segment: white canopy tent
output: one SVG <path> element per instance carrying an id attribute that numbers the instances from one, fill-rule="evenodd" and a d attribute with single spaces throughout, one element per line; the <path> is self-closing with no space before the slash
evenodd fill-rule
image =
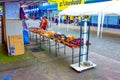
<path id="1" fill-rule="evenodd" d="M 89 4 L 79 5 L 71 6 L 68 8 L 64 10 L 59 13 L 59 16 L 62 15 L 76 16 L 83 15 L 97 15 L 98 17 L 98 28 L 97 37 L 99 37 L 100 31 L 100 30 L 102 31 L 104 19 L 105 14 L 106 15 L 114 15 L 112 14 L 116 15 L 120 15 L 120 2 L 107 1 L 109 2 L 104 2 Z M 86 69 L 84 65 L 84 67 L 80 67 L 81 63 L 80 65 L 81 61 L 79 60 L 79 63 L 69 65 L 72 67 L 72 68 L 78 71 L 79 71 L 91 68 L 91 67 L 95 67 L 97 65 L 93 63 L 91 64 L 94 64 L 90 67 L 89 65 Z M 87 50 L 86 46 L 83 46 L 83 54 L 86 53 L 86 48 Z M 86 56 L 84 55 L 83 57 L 82 55 L 82 62 L 86 61 Z M 88 31 L 86 30 L 87 26 L 87 21 L 85 26 L 85 22 L 84 25 L 84 32 Z M 86 41 L 86 36 L 88 35 L 84 34 L 84 41 Z M 80 54 L 78 55 L 80 56 Z M 78 58 L 80 59 L 81 59 L 81 58 Z"/>
<path id="2" fill-rule="evenodd" d="M 103 12 L 105 15 L 120 15 L 120 1 L 112 1 L 112 4 L 104 9 Z"/>
<path id="3" fill-rule="evenodd" d="M 98 26 L 97 37 L 99 37 L 100 31 L 100 27 L 103 26 L 104 19 L 104 15 L 106 15 L 110 14 L 108 15 L 112 14 L 110 15 L 117 14 L 119 15 L 120 13 L 120 1 L 115 2 L 117 1 L 107 1 L 105 2 L 93 3 L 89 4 L 85 4 L 75 5 L 71 6 L 64 10 L 59 13 L 59 16 L 62 15 L 76 16 L 85 15 L 97 15 L 98 17 Z"/>
<path id="4" fill-rule="evenodd" d="M 115 1 L 111 3 L 113 4 L 109 6 L 104 9 L 102 13 L 102 21 L 101 25 L 102 23 L 101 28 L 101 38 L 102 36 L 103 27 L 104 19 L 105 15 L 114 16 L 119 16 L 120 14 L 120 1 Z"/>
<path id="5" fill-rule="evenodd" d="M 83 4 L 70 6 L 70 7 L 64 10 L 59 13 L 61 15 L 70 15 L 74 16 L 85 15 L 96 15 L 100 14 L 100 12 L 104 10 L 106 7 L 107 6 L 111 5 L 112 3 L 112 1 L 108 1 L 106 2 L 93 3 L 89 4 Z"/>

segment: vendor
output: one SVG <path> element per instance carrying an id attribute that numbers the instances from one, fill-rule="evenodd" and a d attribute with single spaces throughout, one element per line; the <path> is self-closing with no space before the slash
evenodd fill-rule
<path id="1" fill-rule="evenodd" d="M 23 30 L 28 29 L 26 22 L 26 20 L 24 18 L 22 21 Z"/>
<path id="2" fill-rule="evenodd" d="M 20 7 L 20 18 L 22 21 L 23 30 L 26 29 L 27 29 L 26 18 L 24 11 L 22 7 Z"/>
<path id="3" fill-rule="evenodd" d="M 46 30 L 48 27 L 48 21 L 46 16 L 45 15 L 40 26 L 40 29 L 42 29 Z"/>

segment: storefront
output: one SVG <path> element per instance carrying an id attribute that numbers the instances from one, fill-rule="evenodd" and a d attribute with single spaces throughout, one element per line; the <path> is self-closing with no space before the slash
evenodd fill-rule
<path id="1" fill-rule="evenodd" d="M 57 6 L 59 5 L 56 4 L 46 3 L 44 4 L 39 5 L 39 10 L 42 11 L 41 16 L 49 16 L 47 17 L 51 18 L 60 11 L 57 10 Z"/>
<path id="2" fill-rule="evenodd" d="M 120 29 L 120 17 L 118 16 L 105 16 L 104 25 L 103 27 L 105 28 L 109 28 Z M 96 16 L 92 16 L 91 19 L 91 25 L 93 26 L 97 26 L 98 17 Z"/>
<path id="3" fill-rule="evenodd" d="M 33 19 L 33 17 L 34 15 L 36 19 L 39 19 L 40 13 L 41 13 L 39 9 L 38 5 L 31 5 L 29 6 L 24 8 L 25 13 L 27 14 L 29 18 Z"/>

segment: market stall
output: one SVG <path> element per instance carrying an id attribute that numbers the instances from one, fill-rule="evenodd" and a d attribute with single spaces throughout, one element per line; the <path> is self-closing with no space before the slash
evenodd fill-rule
<path id="1" fill-rule="evenodd" d="M 54 45 L 55 49 L 55 56 L 58 56 L 59 50 L 62 49 L 64 50 L 64 54 L 66 54 L 66 47 L 68 47 L 72 49 L 72 53 L 71 51 L 72 55 L 72 63 L 74 63 L 74 57 L 75 59 L 74 53 L 74 49 L 78 48 L 81 46 L 79 45 L 84 46 L 84 43 L 88 46 L 92 44 L 88 41 L 83 39 L 77 38 L 76 38 L 73 36 L 62 34 L 58 32 L 50 31 L 49 30 L 47 31 L 48 30 L 38 29 L 34 27 L 30 27 L 29 29 L 31 34 L 32 31 L 32 34 L 36 34 L 36 36 L 35 40 L 37 44 L 39 39 L 40 40 L 39 42 L 41 48 L 42 46 L 42 41 L 41 41 L 43 38 L 43 37 L 47 39 L 48 42 L 47 42 L 49 49 L 50 54 L 51 52 L 51 47 L 53 47 Z M 38 40 L 37 35 L 39 35 L 40 36 Z M 51 44 L 51 41 L 55 42 L 53 43 L 55 44 Z M 62 47 L 61 45 L 62 43 Z M 30 36 L 31 38 L 31 35 Z"/>
<path id="2" fill-rule="evenodd" d="M 70 15 L 74 16 L 85 15 L 90 15 L 94 16 L 92 15 L 98 16 L 98 24 L 97 37 L 100 37 L 100 32 L 102 24 L 103 26 L 102 20 L 103 22 L 102 18 L 103 20 L 103 13 L 106 13 L 104 11 L 110 7 L 111 7 L 111 11 L 109 8 L 110 12 L 109 10 L 109 13 L 112 13 L 110 11 L 115 12 L 117 12 L 115 11 L 119 12 L 119 7 L 120 2 L 119 1 L 115 2 L 117 1 L 107 1 L 105 2 L 94 3 L 88 4 L 74 5 L 69 7 L 66 9 L 60 12 L 59 15 L 69 15 L 70 17 Z M 114 6 L 114 10 L 112 7 L 112 6 L 116 4 L 117 2 L 118 4 L 117 3 L 118 6 Z"/>
<path id="3" fill-rule="evenodd" d="M 118 2 L 111 1 L 107 1 L 107 2 L 94 3 L 90 4 L 78 5 L 71 6 L 64 10 L 59 13 L 59 16 L 63 15 L 76 16 L 84 15 L 82 16 L 87 15 L 97 15 L 98 17 L 98 26 L 97 37 L 101 36 L 100 35 L 100 30 L 102 31 L 104 19 L 104 15 L 108 15 L 109 14 L 113 15 L 113 14 L 117 15 L 115 14 L 119 15 L 120 13 L 120 4 L 119 0 Z M 81 48 L 80 49 L 79 55 L 79 59 L 78 63 L 69 65 L 76 70 L 82 72 L 80 71 L 95 67 L 97 65 L 88 60 L 88 54 L 86 57 L 86 55 L 84 55 L 87 50 L 87 55 L 89 50 L 90 49 L 85 46 L 87 45 L 85 45 L 82 50 L 83 50 L 82 54 L 83 53 L 82 59 L 81 56 Z M 87 35 L 85 34 L 87 30 L 86 31 L 87 27 L 87 21 L 85 18 L 84 23 L 84 34 L 83 32 L 84 36 L 84 40 L 86 40 Z M 91 64 L 93 65 L 85 66 L 81 65 L 84 63 L 85 64 Z M 81 32 L 80 37 L 81 40 L 81 34 L 82 36 L 81 30 L 80 28 L 80 34 Z M 60 27 L 60 24 L 59 25 Z M 89 38 L 88 39 L 89 41 Z M 81 44 L 80 46 L 81 47 Z"/>

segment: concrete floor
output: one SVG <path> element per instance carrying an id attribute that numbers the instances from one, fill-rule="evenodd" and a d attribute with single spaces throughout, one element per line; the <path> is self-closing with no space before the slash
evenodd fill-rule
<path id="1" fill-rule="evenodd" d="M 60 50 L 58 57 L 56 57 L 54 51 L 54 46 L 52 49 L 51 55 L 48 49 L 48 45 L 47 44 L 43 44 L 42 48 L 46 49 L 44 50 L 46 51 L 36 52 L 31 52 L 35 58 L 33 59 L 32 59 L 34 63 L 30 66 L 15 68 L 13 70 L 11 66 L 10 70 L 5 70 L 1 72 L 0 73 L 0 80 L 120 80 L 120 59 L 119 60 L 120 56 L 120 37 L 115 37 L 107 35 L 103 36 L 102 40 L 95 37 L 97 36 L 93 33 L 91 36 L 90 40 L 92 44 L 90 47 L 89 57 L 89 61 L 90 60 L 96 64 L 98 65 L 93 69 L 92 69 L 79 73 L 74 70 L 70 67 L 71 61 L 71 50 L 72 49 L 68 48 L 67 49 L 66 55 L 63 54 L 63 50 Z M 60 26 L 62 26 L 59 30 L 62 34 L 62 30 L 65 34 L 71 34 L 77 37 L 79 36 L 79 31 L 77 26 L 73 28 L 71 24 L 71 26 L 69 26 L 69 32 L 66 31 L 66 26 L 62 25 Z M 39 44 L 36 45 L 34 39 L 32 39 L 31 44 L 27 45 L 27 47 L 28 49 L 32 47 L 39 47 Z M 33 26 L 37 26 L 39 25 L 38 21 L 30 21 L 29 25 Z M 58 31 L 58 30 L 57 26 L 53 26 L 55 27 L 50 28 L 51 30 Z M 78 52 L 78 49 L 75 49 L 75 53 L 77 56 Z M 74 62 L 78 62 L 78 58 L 76 58 Z M 13 64 L 14 68 L 16 66 L 13 62 L 14 66 Z M 27 63 L 22 62 L 25 64 Z M 19 64 L 16 65 L 19 66 Z"/>

